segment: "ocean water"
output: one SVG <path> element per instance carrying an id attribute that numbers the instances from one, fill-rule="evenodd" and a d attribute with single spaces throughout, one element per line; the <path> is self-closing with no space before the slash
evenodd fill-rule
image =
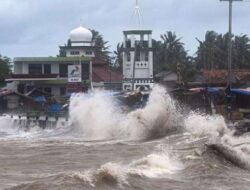
<path id="1" fill-rule="evenodd" d="M 165 89 L 159 86 L 155 86 L 149 98 L 147 105 L 143 108 L 128 112 L 115 98 L 102 91 L 96 92 L 90 95 L 77 95 L 72 97 L 70 105 L 70 120 L 67 124 L 60 122 L 48 125 L 47 129 L 41 129 L 36 122 L 28 124 L 24 121 L 14 121 L 7 116 L 0 117 L 0 189 L 21 190 L 44 190 L 48 189 L 57 190 L 65 189 L 70 190 L 86 189 L 115 190 L 119 189 L 132 190 L 171 189 L 190 190 L 196 189 L 217 190 L 250 189 L 250 138 L 248 134 L 238 137 L 233 136 L 233 131 L 228 129 L 224 120 L 221 116 L 210 116 L 201 114 L 197 112 L 183 113 L 172 98 L 168 95 Z"/>

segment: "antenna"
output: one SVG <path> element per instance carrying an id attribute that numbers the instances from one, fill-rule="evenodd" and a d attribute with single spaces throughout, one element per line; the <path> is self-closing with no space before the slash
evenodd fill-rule
<path id="1" fill-rule="evenodd" d="M 131 18 L 133 20 L 135 20 L 136 27 L 141 28 L 144 22 L 141 10 L 139 4 L 139 0 L 136 0 L 136 2 L 133 14 Z"/>

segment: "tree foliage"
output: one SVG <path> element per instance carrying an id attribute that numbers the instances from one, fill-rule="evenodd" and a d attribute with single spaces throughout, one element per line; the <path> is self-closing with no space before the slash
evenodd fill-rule
<path id="1" fill-rule="evenodd" d="M 196 53 L 196 60 L 198 68 L 201 69 L 201 68 L 210 70 L 213 69 L 227 69 L 228 59 L 228 47 L 229 35 L 227 34 L 219 34 L 213 31 L 208 31 L 205 36 L 205 40 L 203 41 L 197 39 L 199 43 L 199 45 L 198 49 Z M 232 68 L 237 69 L 249 69 L 250 67 L 250 40 L 248 36 L 246 35 L 241 35 L 237 36 L 233 36 L 232 41 Z"/>
<path id="2" fill-rule="evenodd" d="M 4 81 L 7 75 L 10 74 L 11 70 L 11 62 L 10 58 L 9 58 L 5 56 L 0 55 L 0 85 L 3 85 L 4 83 Z"/>
<path id="3" fill-rule="evenodd" d="M 196 53 L 192 56 L 188 55 L 188 52 L 185 48 L 181 38 L 177 36 L 175 32 L 168 31 L 160 36 L 160 40 L 153 40 L 154 62 L 154 73 L 158 73 L 164 71 L 170 71 L 181 74 L 183 82 L 191 81 L 195 74 L 204 69 L 206 70 L 217 69 L 228 69 L 228 48 L 229 34 L 219 34 L 214 31 L 207 31 L 205 35 L 205 39 L 203 40 L 196 39 L 198 42 L 198 47 Z M 250 69 L 250 40 L 248 36 L 243 34 L 236 36 L 238 35 L 232 37 L 232 58 L 233 56 L 232 65 L 232 69 Z M 114 53 L 116 58 L 115 60 L 122 66 L 122 45 L 118 43 L 117 49 Z"/>
<path id="4" fill-rule="evenodd" d="M 114 66 L 117 70 L 122 71 L 123 67 L 123 63 L 122 61 L 123 57 L 122 55 L 123 45 L 122 43 L 118 43 L 116 47 L 116 50 L 114 52 Z"/>
<path id="5" fill-rule="evenodd" d="M 94 30 L 91 30 L 93 35 L 93 40 L 95 43 L 96 48 L 97 46 L 97 52 L 96 52 L 98 57 L 104 59 L 106 61 L 110 61 L 111 59 L 110 54 L 111 52 L 109 50 L 110 46 L 108 44 L 109 42 L 104 40 L 103 35 L 101 35 L 98 31 Z"/>
<path id="6" fill-rule="evenodd" d="M 181 40 L 181 38 L 178 38 L 175 32 L 167 31 L 167 32 L 161 35 L 161 41 L 153 41 L 154 51 L 154 63 L 155 73 L 157 73 L 163 71 L 171 71 L 176 73 L 182 76 L 180 76 L 183 81 L 184 82 L 193 77 L 196 72 L 196 68 L 195 63 L 193 57 L 188 56 L 188 54 L 184 47 L 184 43 Z"/>

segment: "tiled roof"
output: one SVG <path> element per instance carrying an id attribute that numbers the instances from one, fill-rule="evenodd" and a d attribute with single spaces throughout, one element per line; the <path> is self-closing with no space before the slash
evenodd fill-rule
<path id="1" fill-rule="evenodd" d="M 94 57 L 96 58 L 92 58 L 92 61 L 93 65 L 107 65 L 107 63 L 104 59 L 98 58 Z"/>
<path id="2" fill-rule="evenodd" d="M 207 83 L 218 84 L 222 84 L 227 83 L 228 75 L 228 71 L 226 70 L 213 70 L 207 71 L 209 70 L 204 70 L 203 73 L 207 81 Z M 232 70 L 234 77 L 238 83 L 245 83 L 249 81 L 250 81 L 250 70 Z"/>
<path id="3" fill-rule="evenodd" d="M 93 82 L 121 82 L 122 80 L 122 74 L 119 72 L 110 70 L 108 67 L 104 66 L 94 66 L 93 69 Z"/>

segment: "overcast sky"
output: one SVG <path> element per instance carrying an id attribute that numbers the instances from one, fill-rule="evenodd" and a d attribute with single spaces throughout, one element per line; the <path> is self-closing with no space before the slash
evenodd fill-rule
<path id="1" fill-rule="evenodd" d="M 81 24 L 85 27 L 97 30 L 101 33 L 111 46 L 111 50 L 115 49 L 116 44 L 123 40 L 122 31 L 126 29 L 131 29 L 131 18 L 134 8 L 135 0 L 0 0 L 0 54 L 11 57 L 40 56 L 56 56 L 58 53 L 58 46 L 63 44 L 67 41 L 70 31 Z M 228 29 L 228 3 L 217 0 L 140 0 L 140 6 L 143 13 L 144 23 L 145 29 L 152 29 L 154 39 L 160 39 L 160 34 L 170 30 L 176 32 L 177 36 L 181 37 L 187 49 L 191 55 L 195 53 L 198 44 L 195 38 L 204 39 L 205 32 L 208 30 L 214 30 L 221 33 L 225 33 Z M 234 2 L 233 32 L 237 34 L 246 34 L 250 35 L 250 2 Z"/>

